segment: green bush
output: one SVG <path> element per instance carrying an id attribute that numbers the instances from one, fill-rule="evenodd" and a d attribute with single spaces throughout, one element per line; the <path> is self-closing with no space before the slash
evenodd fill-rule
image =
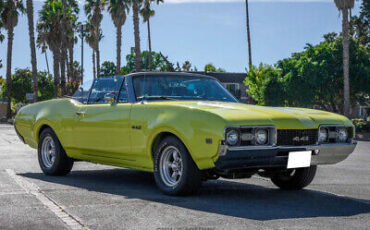
<path id="1" fill-rule="evenodd" d="M 370 130 L 370 122 L 368 121 L 363 120 L 365 119 L 352 119 L 352 121 L 355 127 L 357 133 L 358 132 L 369 132 Z"/>

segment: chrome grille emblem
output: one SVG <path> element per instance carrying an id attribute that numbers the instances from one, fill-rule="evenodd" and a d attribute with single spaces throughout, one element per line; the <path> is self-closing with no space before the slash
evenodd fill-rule
<path id="1" fill-rule="evenodd" d="M 309 136 L 303 136 L 301 137 L 297 136 L 292 139 L 292 140 L 296 142 L 303 141 L 309 141 Z"/>

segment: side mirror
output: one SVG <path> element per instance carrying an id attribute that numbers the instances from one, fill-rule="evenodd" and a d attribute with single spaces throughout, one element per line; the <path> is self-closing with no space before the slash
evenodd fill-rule
<path id="1" fill-rule="evenodd" d="M 114 104 L 115 102 L 115 94 L 109 93 L 108 93 L 104 95 L 104 101 L 107 103 Z"/>

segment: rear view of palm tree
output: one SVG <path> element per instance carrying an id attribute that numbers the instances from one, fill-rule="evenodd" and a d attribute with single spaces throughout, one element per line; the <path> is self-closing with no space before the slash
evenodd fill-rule
<path id="1" fill-rule="evenodd" d="M 157 4 L 162 3 L 163 3 L 163 0 L 144 0 L 143 8 L 140 11 L 141 16 L 142 14 L 143 20 L 143 21 L 147 23 L 148 42 L 149 50 L 148 60 L 149 70 L 151 71 L 153 67 L 152 66 L 152 55 L 151 38 L 150 19 L 151 16 L 152 18 L 155 14 L 155 11 L 151 9 L 151 4 L 152 2 L 156 2 Z"/>
<path id="2" fill-rule="evenodd" d="M 348 117 L 350 116 L 350 93 L 349 72 L 349 31 L 348 14 L 349 10 L 353 8 L 354 6 L 354 0 L 334 0 L 335 3 L 337 8 L 342 12 L 342 34 L 343 40 L 342 38 L 343 48 L 343 63 L 344 85 L 344 115 Z"/>
<path id="3" fill-rule="evenodd" d="M 101 31 L 100 25 L 103 17 L 102 12 L 105 8 L 106 4 L 106 0 L 86 0 L 86 2 L 84 8 L 86 14 L 94 29 L 95 36 L 99 38 Z M 99 77 L 100 67 L 100 62 L 99 39 L 95 39 L 95 45 L 97 72 L 97 77 Z"/>
<path id="4" fill-rule="evenodd" d="M 20 13 L 24 13 L 25 9 L 23 5 L 22 0 L 5 0 L 7 1 L 2 1 L 2 5 L 1 20 L 3 26 L 7 31 L 7 37 L 8 41 L 7 54 L 6 80 L 7 94 L 7 99 L 8 103 L 7 108 L 7 118 L 10 119 L 12 115 L 11 108 L 11 92 L 12 88 L 11 71 L 12 57 L 12 53 L 14 34 L 14 29 L 18 23 L 18 17 Z"/>
<path id="5" fill-rule="evenodd" d="M 37 64 L 35 44 L 34 27 L 33 8 L 33 1 L 31 0 L 27 0 L 26 3 L 27 10 L 28 24 L 29 36 L 30 44 L 31 56 L 32 74 L 33 82 L 34 102 L 38 101 L 37 100 L 38 92 L 38 86 L 37 88 L 38 83 L 37 72 Z"/>
<path id="6" fill-rule="evenodd" d="M 122 30 L 122 26 L 123 26 L 125 22 L 127 17 L 127 13 L 129 10 L 129 1 L 127 0 L 110 0 L 108 8 L 108 10 L 110 14 L 117 31 L 116 34 L 116 73 L 120 75 L 121 67 L 121 50 Z"/>
<path id="7" fill-rule="evenodd" d="M 133 12 L 134 33 L 135 41 L 135 70 L 136 72 L 140 72 L 141 70 L 141 57 L 140 38 L 140 34 L 139 25 L 140 21 L 139 14 L 140 8 L 142 4 L 142 0 L 131 0 Z"/>

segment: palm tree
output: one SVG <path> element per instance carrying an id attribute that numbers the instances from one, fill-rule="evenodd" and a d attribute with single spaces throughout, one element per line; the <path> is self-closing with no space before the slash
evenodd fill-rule
<path id="1" fill-rule="evenodd" d="M 87 16 L 93 27 L 94 31 L 96 37 L 99 37 L 101 32 L 100 25 L 103 17 L 102 12 L 105 8 L 106 2 L 105 0 L 86 0 L 86 3 L 84 7 L 85 12 Z M 96 55 L 96 61 L 97 77 L 99 77 L 100 67 L 100 58 L 99 43 L 100 39 L 95 39 L 95 46 L 94 44 Z"/>
<path id="2" fill-rule="evenodd" d="M 37 86 L 38 82 L 37 73 L 37 63 L 35 47 L 34 25 L 33 12 L 33 1 L 31 0 L 27 0 L 26 3 L 27 10 L 28 24 L 30 42 L 31 58 L 32 72 L 33 84 L 34 98 L 34 102 L 36 102 L 38 97 L 38 91 Z"/>
<path id="3" fill-rule="evenodd" d="M 140 11 L 141 16 L 142 14 L 143 20 L 143 21 L 147 23 L 148 42 L 149 50 L 148 59 L 149 69 L 151 72 L 152 68 L 152 57 L 151 38 L 150 21 L 150 17 L 152 17 L 155 15 L 155 11 L 151 9 L 151 2 L 156 2 L 157 4 L 162 3 L 163 3 L 163 0 L 144 0 L 144 5 L 142 9 Z"/>
<path id="4" fill-rule="evenodd" d="M 85 39 L 88 44 L 91 48 L 93 52 L 92 51 L 93 70 L 93 76 L 94 80 L 97 76 L 96 60 L 96 56 L 97 50 L 96 44 L 98 44 L 101 40 L 103 37 L 101 29 L 98 34 L 97 36 L 96 31 L 96 30 L 92 24 L 91 23 L 87 23 L 86 26 L 86 35 Z M 100 69 L 99 70 L 100 72 Z"/>
<path id="5" fill-rule="evenodd" d="M 38 35 L 37 40 L 38 46 L 47 45 L 53 54 L 53 62 L 54 84 L 54 96 L 58 97 L 60 81 L 60 64 L 61 32 L 61 25 L 63 5 L 60 1 L 47 1 L 43 6 L 39 14 L 39 19 L 37 25 L 37 29 Z"/>
<path id="6" fill-rule="evenodd" d="M 249 71 L 251 71 L 252 67 L 252 61 L 251 44 L 250 30 L 249 19 L 249 5 L 248 0 L 246 0 L 246 20 L 247 32 L 248 46 L 249 62 Z"/>
<path id="7" fill-rule="evenodd" d="M 344 85 L 344 115 L 348 117 L 350 116 L 350 93 L 349 72 L 349 30 L 348 15 L 348 11 L 354 7 L 354 0 L 334 0 L 335 3 L 338 10 L 342 11 L 342 34 L 343 40 L 342 38 L 343 48 L 343 63 Z"/>
<path id="8" fill-rule="evenodd" d="M 74 73 L 73 68 L 74 62 L 74 51 L 73 53 L 74 46 L 75 42 L 76 44 L 77 38 L 75 37 L 75 33 L 77 30 L 78 26 L 77 21 L 78 17 L 77 16 L 79 12 L 79 8 L 77 2 L 74 0 L 68 0 L 69 13 L 67 18 L 65 19 L 67 20 L 66 25 L 66 49 L 68 50 L 68 54 L 66 59 L 67 71 L 68 75 L 68 79 L 74 86 L 77 82 L 76 76 Z M 69 60 L 68 62 L 68 58 L 69 56 Z"/>
<path id="9" fill-rule="evenodd" d="M 7 0 L 2 2 L 2 6 L 1 19 L 3 27 L 7 30 L 7 38 L 8 42 L 7 53 L 7 66 L 6 75 L 7 97 L 8 101 L 7 112 L 7 118 L 10 119 L 12 115 L 11 112 L 11 94 L 12 86 L 11 75 L 12 53 L 14 34 L 14 28 L 17 26 L 19 13 L 24 13 L 25 9 L 23 5 L 22 0 Z"/>
<path id="10" fill-rule="evenodd" d="M 133 12 L 134 33 L 135 41 L 135 68 L 136 72 L 140 72 L 141 70 L 141 57 L 140 38 L 140 34 L 139 25 L 140 21 L 139 16 L 139 12 L 142 2 L 142 0 L 131 0 Z"/>
<path id="11" fill-rule="evenodd" d="M 67 27 L 67 23 L 66 15 L 67 5 L 66 0 L 62 0 L 63 8 L 62 12 L 61 31 L 61 58 L 60 62 L 61 74 L 61 83 L 62 95 L 65 95 L 66 93 L 66 79 L 65 72 L 67 56 Z"/>
<path id="12" fill-rule="evenodd" d="M 110 14 L 117 31 L 116 34 L 116 73 L 120 75 L 121 67 L 121 48 L 122 30 L 122 26 L 123 26 L 125 22 L 127 17 L 127 13 L 129 10 L 129 1 L 127 0 L 110 0 L 108 10 Z"/>

